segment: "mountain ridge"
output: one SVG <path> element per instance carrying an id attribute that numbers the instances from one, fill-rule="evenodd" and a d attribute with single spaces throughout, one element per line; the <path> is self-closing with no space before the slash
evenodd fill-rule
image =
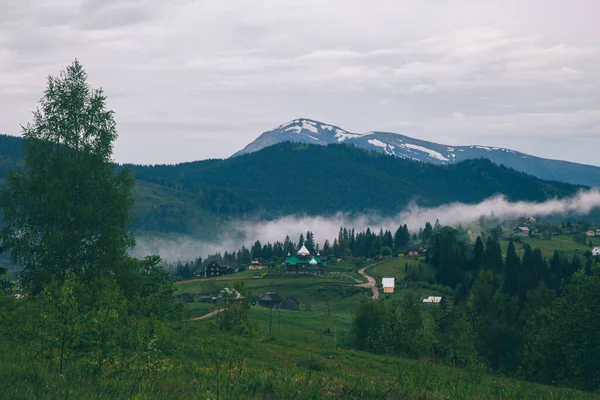
<path id="1" fill-rule="evenodd" d="M 553 180 L 595 187 L 600 187 L 600 167 L 566 161 L 543 158 L 501 147 L 477 145 L 459 146 L 440 144 L 423 140 L 392 132 L 374 131 L 363 133 L 353 133 L 331 124 L 305 118 L 297 118 L 263 133 L 256 139 L 230 157 L 235 157 L 256 151 L 281 142 L 290 142 L 323 145 L 341 143 L 398 157 L 441 165 L 452 164 L 470 159 L 487 158 L 497 164 L 506 166 L 535 176 L 545 180 Z"/>

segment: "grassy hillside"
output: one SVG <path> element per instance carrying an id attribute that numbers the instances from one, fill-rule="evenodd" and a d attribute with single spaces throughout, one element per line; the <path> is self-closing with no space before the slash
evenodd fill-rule
<path id="1" fill-rule="evenodd" d="M 553 388 L 489 375 L 482 369 L 460 370 L 421 361 L 413 361 L 394 357 L 378 356 L 350 350 L 336 349 L 332 343 L 307 343 L 288 336 L 279 340 L 262 336 L 247 338 L 222 334 L 214 330 L 211 321 L 175 323 L 164 332 L 173 345 L 172 349 L 159 368 L 138 376 L 129 374 L 127 367 L 118 363 L 106 366 L 107 376 L 99 382 L 95 380 L 91 371 L 66 369 L 64 376 L 53 373 L 44 367 L 33 369 L 30 360 L 33 348 L 30 343 L 14 343 L 10 349 L 5 345 L 0 347 L 3 362 L 0 367 L 0 379 L 6 383 L 0 386 L 0 395 L 3 399 L 24 398 L 62 399 L 67 398 L 204 399 L 228 398 L 233 399 L 332 399 L 336 398 L 359 399 L 594 399 L 594 395 L 573 390 Z"/>

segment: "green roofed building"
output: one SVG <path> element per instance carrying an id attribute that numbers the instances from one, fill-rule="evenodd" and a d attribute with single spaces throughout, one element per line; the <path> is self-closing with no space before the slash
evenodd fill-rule
<path id="1" fill-rule="evenodd" d="M 304 245 L 303 245 L 296 255 L 292 256 L 289 253 L 285 263 L 287 271 L 292 272 L 323 273 L 325 270 L 327 261 L 327 257 L 322 256 L 318 253 L 315 255 L 311 255 Z"/>

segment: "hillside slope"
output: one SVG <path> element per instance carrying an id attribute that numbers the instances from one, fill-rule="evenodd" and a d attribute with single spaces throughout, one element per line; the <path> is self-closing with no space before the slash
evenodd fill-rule
<path id="1" fill-rule="evenodd" d="M 352 133 L 336 126 L 325 124 L 320 122 L 302 118 L 291 121 L 264 133 L 243 149 L 235 153 L 232 157 L 257 151 L 263 148 L 282 142 L 291 142 L 324 145 L 338 143 L 344 143 L 357 147 L 403 158 L 443 165 L 452 164 L 470 159 L 487 158 L 499 165 L 504 165 L 546 180 L 556 180 L 576 184 L 600 187 L 600 167 L 563 161 L 546 159 L 507 149 L 495 147 L 477 146 L 452 146 L 434 143 L 416 139 L 400 134 L 388 132 L 371 132 L 364 134 Z"/>
<path id="2" fill-rule="evenodd" d="M 394 214 L 413 201 L 422 206 L 434 206 L 456 201 L 468 203 L 478 202 L 496 194 L 503 194 L 510 200 L 544 201 L 550 198 L 567 196 L 576 192 L 580 187 L 564 183 L 543 181 L 527 174 L 493 164 L 490 160 L 481 159 L 446 165 L 436 165 L 369 152 L 345 145 L 318 146 L 314 145 L 283 143 L 248 154 L 224 160 L 213 160 L 165 166 L 129 166 L 138 179 L 162 184 L 193 192 L 202 187 L 217 188 L 228 191 L 250 202 L 269 216 L 305 213 L 315 215 L 331 214 L 339 211 L 350 212 L 360 212 L 371 210 Z"/>
<path id="3" fill-rule="evenodd" d="M 208 160 L 182 164 L 149 166 L 125 165 L 136 177 L 134 216 L 136 230 L 184 233 L 203 236 L 213 234 L 224 219 L 252 217 L 272 218 L 290 214 L 326 215 L 338 212 L 361 213 L 370 210 L 386 214 L 399 212 L 411 202 L 427 207 L 454 202 L 475 203 L 497 194 L 503 194 L 510 200 L 544 201 L 550 198 L 569 196 L 579 190 L 579 186 L 564 183 L 544 181 L 530 175 L 497 165 L 486 159 L 469 160 L 445 165 L 437 165 L 370 152 L 343 144 L 323 146 L 282 143 L 248 154 L 223 160 Z M 0 183 L 7 169 L 18 167 L 22 162 L 22 152 L 17 144 L 23 142 L 18 138 L 0 137 Z M 7 140 L 12 146 L 2 146 Z"/>

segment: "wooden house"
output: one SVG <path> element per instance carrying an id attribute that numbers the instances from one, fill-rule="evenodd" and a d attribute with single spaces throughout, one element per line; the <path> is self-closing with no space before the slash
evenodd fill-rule
<path id="1" fill-rule="evenodd" d="M 263 261 L 263 260 L 256 259 L 251 261 L 247 268 L 249 270 L 260 270 L 268 268 L 268 267 Z"/>
<path id="2" fill-rule="evenodd" d="M 277 293 L 273 292 L 270 292 L 266 293 L 258 300 L 257 305 L 264 307 L 271 308 L 275 308 L 277 309 L 281 307 L 283 300 Z"/>
<path id="3" fill-rule="evenodd" d="M 187 293 L 187 292 L 185 293 L 180 294 L 182 295 L 177 296 L 177 300 L 184 303 L 189 303 L 194 302 L 194 297 L 191 293 Z"/>
<path id="4" fill-rule="evenodd" d="M 300 308 L 300 302 L 292 297 L 287 297 L 289 298 L 285 299 L 281 305 L 281 309 L 292 310 L 298 311 Z"/>
<path id="5" fill-rule="evenodd" d="M 419 256 L 421 251 L 423 251 L 423 246 L 416 244 L 410 244 L 406 246 L 405 251 L 406 255 L 409 257 L 417 257 Z"/>
<path id="6" fill-rule="evenodd" d="M 228 272 L 228 267 L 224 266 L 220 266 L 216 261 L 212 261 L 207 265 L 206 270 L 206 275 L 207 277 L 218 276 L 226 275 Z"/>
<path id="7" fill-rule="evenodd" d="M 528 237 L 530 232 L 530 228 L 526 227 L 516 227 L 513 232 L 514 236 L 524 237 Z"/>

